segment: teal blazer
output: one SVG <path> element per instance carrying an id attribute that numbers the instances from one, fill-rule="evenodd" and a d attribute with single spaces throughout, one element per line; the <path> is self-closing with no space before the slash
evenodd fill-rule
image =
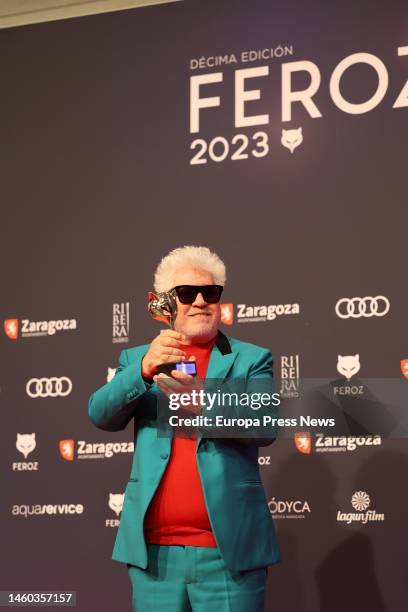
<path id="1" fill-rule="evenodd" d="M 196 444 L 196 458 L 210 523 L 220 552 L 230 571 L 243 571 L 274 564 L 281 559 L 273 522 L 260 476 L 258 461 L 258 447 L 269 445 L 274 439 L 251 438 L 238 441 L 224 438 L 207 438 L 198 432 Z M 95 426 L 106 431 L 122 431 L 133 418 L 135 428 L 135 449 L 130 476 L 126 489 L 120 523 L 112 556 L 113 560 L 147 569 L 147 554 L 143 523 L 146 512 L 167 466 L 171 450 L 171 437 L 157 437 L 157 384 L 150 385 L 141 377 L 141 362 L 150 345 L 146 344 L 122 351 L 114 378 L 90 396 L 88 408 L 89 417 Z M 266 349 L 225 336 L 220 331 L 211 353 L 206 378 L 225 380 L 233 378 L 272 378 L 272 354 Z"/>

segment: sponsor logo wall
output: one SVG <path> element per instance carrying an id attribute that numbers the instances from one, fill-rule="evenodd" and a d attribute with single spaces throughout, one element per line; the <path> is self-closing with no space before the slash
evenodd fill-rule
<path id="1" fill-rule="evenodd" d="M 3 90 L 17 93 L 0 123 L 4 149 L 3 178 L 9 213 L 4 216 L 3 261 L 13 252 L 13 264 L 4 266 L 2 280 L 0 359 L 2 498 L 2 542 L 8 557 L 0 587 L 77 588 L 77 610 L 131 610 L 126 569 L 110 561 L 135 450 L 137 426 L 113 433 L 94 428 L 86 408 L 91 393 L 114 378 L 121 351 L 150 341 L 162 327 L 147 314 L 147 293 L 153 289 L 153 269 L 170 249 L 187 244 L 207 244 L 227 261 L 227 284 L 222 295 L 222 332 L 273 351 L 275 384 L 285 406 L 296 406 L 305 397 L 301 381 L 317 377 L 331 382 L 326 400 L 353 413 L 353 403 L 369 398 L 369 379 L 391 379 L 408 390 L 408 348 L 405 336 L 407 301 L 402 288 L 406 274 L 406 141 L 408 137 L 408 39 L 403 30 L 407 14 L 396 0 L 376 10 L 368 0 L 359 0 L 352 14 L 339 2 L 309 6 L 242 0 L 192 1 L 0 31 L 5 47 Z M 394 438 L 374 432 L 332 435 L 322 428 L 312 432 L 303 424 L 289 436 L 259 450 L 258 464 L 265 487 L 265 499 L 277 528 L 284 561 L 268 571 L 267 610 L 323 610 L 368 609 L 399 612 L 404 584 L 406 491 L 401 485 L 408 463 L 405 432 Z M 61 71 L 44 69 L 45 57 L 65 57 Z M 361 575 L 364 598 L 350 587 Z M 17 543 L 24 540 L 24 565 Z M 41 88 L 31 74 L 41 74 Z M 59 567 L 62 550 L 67 565 Z M 109 591 L 94 587 L 109 583 Z M 70 53 L 74 39 L 78 53 Z"/>

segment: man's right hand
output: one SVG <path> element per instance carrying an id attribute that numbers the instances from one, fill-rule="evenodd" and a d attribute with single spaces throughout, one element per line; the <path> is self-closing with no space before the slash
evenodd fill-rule
<path id="1" fill-rule="evenodd" d="M 179 348 L 180 344 L 189 342 L 185 335 L 170 329 L 162 330 L 159 335 L 151 342 L 149 350 L 142 359 L 141 367 L 141 371 L 143 378 L 152 378 L 157 372 L 157 366 L 168 363 L 174 363 L 186 360 L 186 353 Z"/>

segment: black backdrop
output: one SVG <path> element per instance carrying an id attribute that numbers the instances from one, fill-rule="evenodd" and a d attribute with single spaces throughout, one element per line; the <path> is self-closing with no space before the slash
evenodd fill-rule
<path id="1" fill-rule="evenodd" d="M 226 261 L 228 277 L 224 300 L 234 305 L 233 324 L 223 326 L 224 332 L 272 349 L 278 378 L 284 357 L 300 364 L 291 377 L 304 376 L 338 378 L 338 355 L 359 355 L 360 373 L 368 377 L 401 377 L 400 361 L 408 356 L 406 333 L 406 159 L 408 93 L 401 93 L 408 78 L 407 36 L 408 12 L 403 2 L 278 2 L 263 0 L 190 1 L 0 31 L 0 146 L 2 209 L 1 319 L 8 321 L 0 343 L 2 436 L 1 505 L 2 552 L 0 589 L 77 590 L 79 610 L 130 610 L 130 588 L 125 567 L 110 560 L 119 515 L 111 507 L 127 481 L 132 453 L 93 449 L 97 458 L 81 453 L 89 444 L 132 441 L 132 428 L 114 435 L 94 429 L 87 416 L 88 395 L 107 380 L 108 368 L 115 368 L 120 349 L 149 341 L 160 327 L 146 315 L 146 298 L 158 260 L 173 247 L 189 244 L 207 244 Z M 401 611 L 406 599 L 406 472 L 408 456 L 405 440 L 382 440 L 380 445 L 320 454 L 314 444 L 303 454 L 290 439 L 261 450 L 262 474 L 279 533 L 284 562 L 269 570 L 267 609 Z M 329 95 L 329 79 L 342 59 L 356 53 L 371 54 L 383 63 L 390 79 L 383 98 L 369 113 L 343 112 Z M 322 116 L 313 118 L 302 103 L 293 103 L 291 121 L 282 121 L 282 63 L 313 61 L 322 79 L 313 99 Z M 267 124 L 244 127 L 234 126 L 234 71 L 267 65 L 270 74 L 245 81 L 246 90 L 259 89 L 262 97 L 245 104 L 245 115 L 269 115 Z M 356 105 L 372 98 L 379 84 L 375 69 L 357 62 L 346 71 L 339 84 L 344 99 Z M 200 97 L 220 96 L 220 106 L 200 110 L 200 133 L 190 133 L 190 77 L 221 72 L 223 81 L 200 87 Z M 338 522 L 338 512 L 354 512 L 350 499 L 359 490 L 370 496 L 370 508 L 383 515 L 383 520 Z M 372 301 L 365 301 L 366 317 L 353 302 L 353 316 L 339 317 L 334 307 L 341 298 L 380 296 L 378 307 L 390 306 L 385 316 L 376 316 Z M 299 304 L 299 312 L 254 320 L 237 316 L 247 306 Z M 26 336 L 24 320 L 34 322 L 74 320 L 77 328 Z M 282 131 L 302 128 L 303 142 L 292 151 L 281 143 Z M 195 139 L 203 139 L 206 163 L 191 164 Z M 36 505 L 62 504 L 61 511 L 23 516 Z M 306 89 L 311 77 L 302 70 L 293 76 L 292 90 Z M 245 63 L 242 52 L 265 49 L 272 57 Z M 113 305 L 125 311 L 124 328 L 114 330 Z M 260 158 L 251 153 L 266 138 L 270 152 Z M 247 136 L 246 159 L 230 159 Z M 31 380 L 67 377 L 61 383 Z M 21 452 L 23 442 L 31 446 L 27 457 Z"/>

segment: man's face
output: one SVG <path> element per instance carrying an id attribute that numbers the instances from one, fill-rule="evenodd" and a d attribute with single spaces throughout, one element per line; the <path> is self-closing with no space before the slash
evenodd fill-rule
<path id="1" fill-rule="evenodd" d="M 206 303 L 201 293 L 198 293 L 195 300 L 192 304 L 182 304 L 177 297 L 177 314 L 174 326 L 176 331 L 183 333 L 193 342 L 206 342 L 215 337 L 221 316 L 220 303 L 212 304 Z M 174 286 L 183 285 L 210 285 L 214 284 L 214 280 L 212 276 L 209 272 L 199 269 L 190 267 L 179 268 L 174 276 Z"/>

